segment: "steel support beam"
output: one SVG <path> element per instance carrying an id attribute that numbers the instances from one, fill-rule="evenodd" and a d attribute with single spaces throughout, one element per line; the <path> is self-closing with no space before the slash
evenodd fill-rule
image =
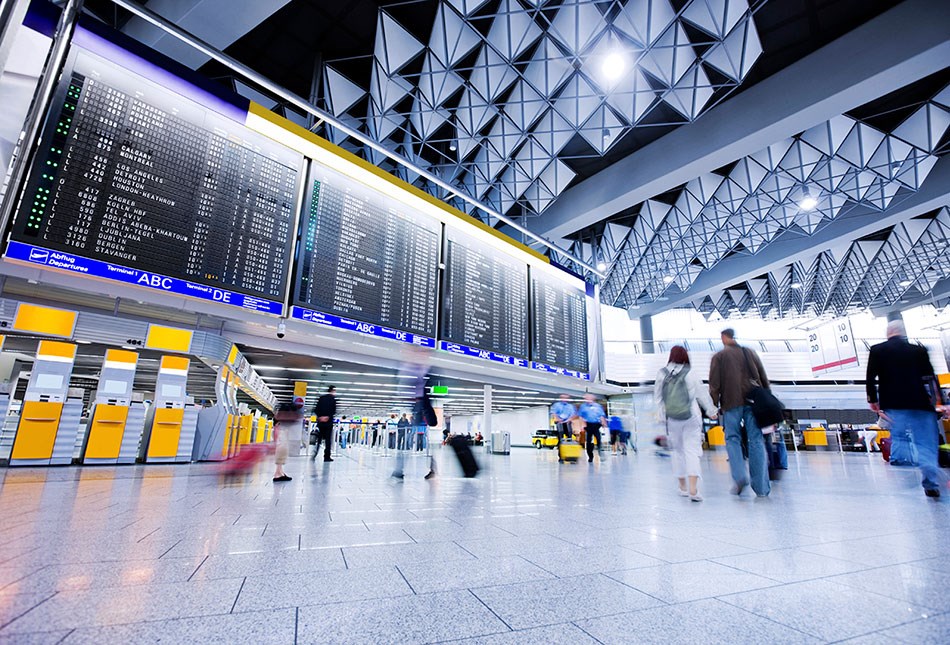
<path id="1" fill-rule="evenodd" d="M 811 236 L 787 230 L 756 255 L 738 255 L 730 257 L 699 276 L 689 289 L 679 294 L 669 294 L 669 301 L 645 304 L 634 310 L 637 316 L 653 315 L 665 310 L 690 304 L 696 300 L 724 289 L 832 248 L 844 241 L 852 241 L 950 204 L 950 157 L 943 157 L 935 166 L 919 191 L 896 199 L 891 207 L 882 213 L 861 205 L 834 220 Z"/>
<path id="2" fill-rule="evenodd" d="M 939 281 L 935 284 L 933 289 L 928 295 L 907 299 L 907 302 L 897 303 L 893 305 L 876 307 L 871 307 L 871 313 L 875 316 L 886 316 L 893 312 L 900 312 L 920 306 L 934 303 L 950 297 L 950 277 Z"/>
<path id="3" fill-rule="evenodd" d="M 950 1 L 908 0 L 702 115 L 697 121 L 679 128 L 564 192 L 531 226 L 534 231 L 552 239 L 561 238 L 707 173 L 945 68 L 950 57 Z"/>

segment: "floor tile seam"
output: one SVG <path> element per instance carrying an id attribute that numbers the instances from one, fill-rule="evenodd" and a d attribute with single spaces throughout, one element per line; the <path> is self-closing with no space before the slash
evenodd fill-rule
<path id="1" fill-rule="evenodd" d="M 509 632 L 515 631 L 507 621 L 506 621 L 497 613 L 482 599 L 478 596 L 472 588 L 469 588 L 464 590 L 466 591 L 475 598 L 477 602 L 483 606 L 504 625 L 508 628 Z M 497 632 L 501 634 L 505 632 Z"/>
<path id="2" fill-rule="evenodd" d="M 662 603 L 663 606 L 670 606 L 674 604 L 680 604 L 678 603 L 671 603 L 649 593 L 624 582 L 611 577 L 605 573 L 602 572 L 596 575 L 598 575 L 621 585 Z"/>
<path id="3" fill-rule="evenodd" d="M 463 551 L 467 553 L 477 560 L 481 559 L 480 558 L 460 544 L 457 540 L 454 540 L 449 543 L 454 544 L 458 547 Z"/>
<path id="4" fill-rule="evenodd" d="M 576 622 L 573 621 L 568 624 L 570 624 L 585 634 L 598 644 L 604 645 L 603 641 L 602 641 L 589 632 Z"/>
<path id="5" fill-rule="evenodd" d="M 297 645 L 299 638 L 299 620 L 300 606 L 294 608 L 295 612 L 294 637 L 294 645 Z"/>
<path id="6" fill-rule="evenodd" d="M 773 618 L 758 613 L 727 601 L 721 596 L 718 596 L 711 599 L 720 602 L 745 613 L 767 621 L 783 628 L 788 629 L 806 636 L 817 639 L 823 642 L 827 642 L 827 639 L 820 635 L 800 629 L 779 621 Z M 737 595 L 735 594 L 726 594 L 729 595 Z"/>
<path id="7" fill-rule="evenodd" d="M 205 563 L 210 557 L 210 554 L 206 555 L 187 579 L 185 582 L 190 582 Z"/>
<path id="8" fill-rule="evenodd" d="M 789 584 L 788 582 L 760 573 L 747 570 L 737 566 L 721 562 L 717 559 L 711 557 L 708 561 L 721 566 L 727 567 L 742 573 L 747 574 L 754 575 L 776 583 L 779 585 Z M 735 557 L 734 555 L 729 557 Z"/>
<path id="9" fill-rule="evenodd" d="M 230 609 L 229 614 L 233 614 L 234 610 L 237 605 L 239 599 L 247 580 L 247 576 L 244 576 L 241 584 Z"/>
<path id="10" fill-rule="evenodd" d="M 413 595 L 419 595 L 417 591 L 414 588 L 405 575 L 401 570 L 398 565 L 392 565 L 399 574 L 405 583 L 406 583 Z"/>
<path id="11" fill-rule="evenodd" d="M 24 616 L 47 602 L 57 595 L 59 593 L 55 591 L 45 598 L 4 623 L 0 624 L 0 635 L 3 635 L 3 631 L 12 624 Z"/>
<path id="12" fill-rule="evenodd" d="M 857 573 L 862 573 L 888 567 L 885 566 L 851 572 L 835 574 L 801 582 L 810 582 L 816 580 L 820 580 L 830 582 L 834 584 L 846 587 L 851 590 L 858 591 L 865 593 L 870 593 L 879 597 L 893 601 L 905 602 L 913 608 L 925 611 L 931 616 L 930 608 L 902 598 L 884 594 L 879 591 L 868 590 L 862 587 L 858 587 L 847 583 L 835 580 L 835 578 L 851 575 Z M 946 611 L 937 611 L 934 615 L 939 615 L 950 612 Z M 892 567 L 898 565 L 888 565 Z"/>
<path id="13" fill-rule="evenodd" d="M 78 628 L 70 628 L 65 635 L 56 642 L 56 645 L 59 645 L 67 640 L 77 629 Z"/>
<path id="14" fill-rule="evenodd" d="M 4 595 L 3 593 L 6 588 L 11 586 L 24 579 L 32 576 L 39 573 L 52 565 L 42 565 L 35 570 L 29 572 L 16 579 L 11 581 L 4 585 L 0 586 L 0 595 Z"/>

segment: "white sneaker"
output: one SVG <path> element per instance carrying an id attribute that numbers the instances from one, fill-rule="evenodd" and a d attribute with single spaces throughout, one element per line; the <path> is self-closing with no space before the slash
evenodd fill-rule
<path id="1" fill-rule="evenodd" d="M 690 496 L 687 490 L 683 489 L 679 489 L 678 492 L 680 497 L 688 497 Z"/>
<path id="2" fill-rule="evenodd" d="M 697 492 L 695 495 L 691 495 L 689 496 L 692 502 L 702 502 L 703 498 L 701 494 Z"/>

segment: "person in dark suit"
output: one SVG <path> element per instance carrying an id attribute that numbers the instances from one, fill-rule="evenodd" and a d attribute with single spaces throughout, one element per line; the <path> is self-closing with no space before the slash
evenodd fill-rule
<path id="1" fill-rule="evenodd" d="M 935 372 L 925 348 L 908 342 L 903 322 L 898 320 L 887 323 L 887 341 L 871 347 L 867 365 L 866 384 L 868 402 L 872 411 L 882 415 L 891 422 L 891 435 L 908 432 L 917 448 L 919 465 L 925 494 L 932 498 L 940 498 L 939 470 L 937 462 L 940 430 L 934 401 L 927 389 L 928 385 L 936 386 Z"/>
<path id="2" fill-rule="evenodd" d="M 324 444 L 324 462 L 333 462 L 331 455 L 334 417 L 337 409 L 337 403 L 335 393 L 336 388 L 331 385 L 328 388 L 326 393 L 319 398 L 314 410 L 314 414 L 317 418 L 317 426 L 320 434 L 320 438 Z M 316 449 L 312 458 L 316 458 L 317 454 Z"/>

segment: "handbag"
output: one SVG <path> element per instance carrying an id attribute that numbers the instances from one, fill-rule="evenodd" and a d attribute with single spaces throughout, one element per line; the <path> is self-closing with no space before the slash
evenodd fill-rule
<path id="1" fill-rule="evenodd" d="M 742 350 L 750 380 L 753 386 L 747 397 L 747 402 L 760 429 L 780 423 L 784 418 L 784 405 L 769 389 L 761 386 L 757 379 L 752 378 L 752 367 L 746 350 L 743 346 Z"/>

